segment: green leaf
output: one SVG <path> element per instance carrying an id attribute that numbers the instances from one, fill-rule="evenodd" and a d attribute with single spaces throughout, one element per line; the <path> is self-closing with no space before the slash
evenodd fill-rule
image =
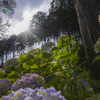
<path id="1" fill-rule="evenodd" d="M 76 53 L 77 53 L 80 48 L 79 46 L 81 45 L 79 44 L 71 48 L 71 53 L 75 54 Z"/>
<path id="2" fill-rule="evenodd" d="M 41 58 L 36 58 L 34 62 L 35 63 L 36 62 L 40 63 L 44 60 Z"/>
<path id="3" fill-rule="evenodd" d="M 55 59 L 58 60 L 64 55 L 57 55 L 59 56 L 55 56 Z"/>
<path id="4" fill-rule="evenodd" d="M 22 64 L 18 67 L 17 71 L 21 73 L 23 73 L 21 72 L 27 69 L 22 65 Z"/>
<path id="5" fill-rule="evenodd" d="M 82 68 L 79 66 L 77 67 L 75 67 L 74 71 L 81 70 L 82 72 Z"/>
<path id="6" fill-rule="evenodd" d="M 100 100 L 100 94 L 98 93 L 94 95 L 92 95 L 94 96 L 87 99 L 88 100 Z"/>
<path id="7" fill-rule="evenodd" d="M 31 66 L 30 65 L 31 69 L 38 69 L 38 66 L 35 64 Z"/>
<path id="8" fill-rule="evenodd" d="M 9 67 L 11 66 L 7 67 L 7 71 L 15 71 L 16 70 L 15 66 Z"/>
<path id="9" fill-rule="evenodd" d="M 59 50 L 59 47 L 54 47 L 50 50 L 52 51 Z"/>
<path id="10" fill-rule="evenodd" d="M 55 85 L 53 84 L 57 82 L 62 78 L 60 77 L 55 76 L 47 85 L 47 87 L 48 87 Z"/>
<path id="11" fill-rule="evenodd" d="M 66 46 L 66 41 L 62 40 L 61 39 L 57 45 L 57 47 L 62 47 L 62 48 Z"/>
<path id="12" fill-rule="evenodd" d="M 65 83 L 66 85 L 64 87 L 63 91 L 62 91 L 64 96 L 67 97 L 68 97 L 69 93 L 69 86 L 73 79 L 67 79 Z"/>
<path id="13" fill-rule="evenodd" d="M 23 55 L 20 55 L 18 59 L 22 62 L 23 62 Z"/>
<path id="14" fill-rule="evenodd" d="M 100 93 L 97 98 L 97 100 L 100 100 Z"/>
<path id="15" fill-rule="evenodd" d="M 30 65 L 29 67 L 26 63 L 23 63 L 23 68 L 27 69 L 25 70 L 29 69 Z"/>
<path id="16" fill-rule="evenodd" d="M 0 78 L 4 78 L 3 77 L 5 73 L 2 71 L 0 71 Z"/>
<path id="17" fill-rule="evenodd" d="M 100 82 L 96 80 L 90 80 L 89 82 L 95 86 L 98 86 L 96 87 L 100 88 Z"/>
<path id="18" fill-rule="evenodd" d="M 26 62 L 27 66 L 32 66 L 34 64 L 31 60 Z M 24 68 L 25 68 L 25 67 L 24 66 Z"/>
<path id="19" fill-rule="evenodd" d="M 61 72 L 55 72 L 54 74 L 57 76 L 67 77 Z"/>
<path id="20" fill-rule="evenodd" d="M 74 35 L 69 38 L 72 39 L 76 36 Z"/>
<path id="21" fill-rule="evenodd" d="M 34 59 L 34 56 L 32 55 L 28 55 L 27 58 L 30 59 Z"/>
<path id="22" fill-rule="evenodd" d="M 38 52 L 39 55 L 40 53 L 40 49 L 38 48 L 36 48 Z"/>
<path id="23" fill-rule="evenodd" d="M 92 63 L 93 63 L 98 60 L 100 59 L 100 55 L 99 55 L 94 58 Z"/>
<path id="24" fill-rule="evenodd" d="M 80 66 L 87 62 L 86 60 L 79 65 Z"/>
<path id="25" fill-rule="evenodd" d="M 50 68 L 51 70 L 51 65 L 50 65 L 48 66 L 47 67 L 42 69 L 42 73 L 47 74 L 51 74 Z"/>
<path id="26" fill-rule="evenodd" d="M 31 59 L 26 58 L 22 60 L 24 61 L 22 62 L 26 62 L 30 60 Z"/>
<path id="27" fill-rule="evenodd" d="M 52 56 L 50 54 L 45 52 L 46 53 L 42 53 L 42 57 L 48 59 Z"/>
<path id="28" fill-rule="evenodd" d="M 15 72 L 11 72 L 8 76 L 7 78 L 10 79 L 17 79 L 21 77 Z"/>
<path id="29" fill-rule="evenodd" d="M 57 72 L 58 71 L 60 66 L 58 65 L 56 65 L 50 68 L 51 74 L 53 72 Z"/>
<path id="30" fill-rule="evenodd" d="M 60 57 L 61 61 L 64 60 L 62 61 L 67 60 L 73 58 L 75 56 L 72 54 L 68 54 L 70 55 L 63 55 Z"/>

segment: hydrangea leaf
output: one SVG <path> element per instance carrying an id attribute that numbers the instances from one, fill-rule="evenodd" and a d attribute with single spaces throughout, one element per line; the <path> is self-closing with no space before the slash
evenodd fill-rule
<path id="1" fill-rule="evenodd" d="M 54 73 L 56 76 L 58 76 L 67 77 L 61 72 L 58 72 Z"/>
<path id="2" fill-rule="evenodd" d="M 60 77 L 55 76 L 47 85 L 47 87 L 48 87 L 55 85 L 53 84 L 57 82 L 62 78 Z"/>
<path id="3" fill-rule="evenodd" d="M 46 53 L 42 53 L 42 57 L 48 59 L 52 56 L 50 54 L 45 52 Z"/>
<path id="4" fill-rule="evenodd" d="M 0 71 L 0 78 L 4 78 L 3 77 L 5 73 L 2 71 Z"/>

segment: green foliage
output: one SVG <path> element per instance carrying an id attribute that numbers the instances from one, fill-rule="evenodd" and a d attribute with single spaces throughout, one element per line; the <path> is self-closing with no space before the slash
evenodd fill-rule
<path id="1" fill-rule="evenodd" d="M 94 58 L 92 63 L 93 63 L 98 60 L 100 59 L 100 55 L 99 55 Z"/>
<path id="2" fill-rule="evenodd" d="M 42 51 L 38 49 L 36 50 L 32 50 L 26 54 L 21 55 L 18 59 L 20 60 L 20 65 L 19 63 L 18 67 L 9 67 L 9 71 L 11 71 L 11 73 L 7 76 L 7 80 L 8 79 L 13 83 L 18 79 L 19 79 L 27 73 L 33 74 L 31 73 L 36 73 L 44 77 L 46 81 L 45 88 L 52 86 L 54 86 L 56 90 L 60 90 L 62 91 L 61 94 L 68 100 L 72 100 L 75 98 L 80 100 L 84 98 L 88 98 L 93 95 L 93 90 L 89 90 L 91 89 L 91 86 L 89 82 L 90 78 L 89 76 L 89 72 L 87 71 L 83 71 L 81 67 L 80 68 L 81 64 L 77 66 L 77 62 L 79 61 L 78 55 L 78 51 L 80 48 L 80 44 L 75 45 L 73 40 L 74 36 L 72 37 L 64 40 L 62 39 L 58 42 L 57 46 L 52 48 L 49 53 L 47 52 L 39 52 Z M 72 45 L 72 47 L 69 46 Z M 87 84 L 86 86 L 84 85 Z M 82 63 L 83 65 L 83 62 Z"/>
<path id="3" fill-rule="evenodd" d="M 100 87 L 100 81 L 92 80 L 88 81 L 93 85 L 98 87 L 99 89 Z"/>
<path id="4" fill-rule="evenodd" d="M 0 79 L 3 78 L 3 77 L 5 73 L 2 71 L 0 71 Z"/>
<path id="5" fill-rule="evenodd" d="M 96 53 L 99 53 L 100 49 L 100 38 L 99 38 L 94 46 L 94 49 Z M 100 55 L 98 55 L 94 58 L 92 63 L 94 63 L 96 61 L 100 59 Z"/>
<path id="6" fill-rule="evenodd" d="M 78 98 L 82 98 L 83 96 L 82 94 L 81 96 L 81 91 L 83 91 L 82 88 L 79 92 L 80 95 L 74 95 L 76 94 L 74 93 L 79 90 L 74 90 L 75 87 L 74 84 L 75 81 L 77 85 L 78 83 L 77 89 L 78 89 L 79 85 L 80 87 L 80 81 L 76 81 L 75 79 L 81 80 L 81 77 L 77 77 L 78 74 L 77 74 L 79 70 L 83 71 L 82 70 L 80 66 L 76 66 L 77 61 L 78 63 L 78 56 L 77 56 L 80 44 L 76 45 L 74 43 L 74 39 L 73 41 L 74 36 L 70 38 L 64 40 L 62 39 L 58 42 L 57 46 L 52 48 L 49 53 L 45 52 L 39 54 L 39 53 L 29 56 L 29 52 L 26 56 L 22 55 L 18 58 L 21 60 L 22 64 L 20 67 L 24 66 L 24 71 L 21 71 L 23 75 L 24 74 L 27 72 L 34 73 L 34 72 L 37 73 L 42 76 L 46 79 L 46 83 L 45 88 L 47 87 L 54 86 L 57 90 L 61 90 L 63 95 L 69 100 L 76 97 Z M 90 93 L 92 92 L 87 90 L 91 87 L 89 87 L 84 91 L 88 91 Z M 72 48 L 69 46 L 72 45 Z M 85 86 L 82 87 L 85 88 Z M 64 92 L 67 91 L 67 93 Z M 83 79 L 85 82 L 84 78 Z M 68 89 L 71 88 L 73 89 Z M 34 50 L 33 52 L 35 52 Z"/>
<path id="7" fill-rule="evenodd" d="M 86 99 L 87 100 L 100 100 L 100 94 L 98 93 L 94 95 L 92 95 L 94 96 Z"/>
<path id="8" fill-rule="evenodd" d="M 100 49 L 100 38 L 99 38 L 94 46 L 94 49 L 96 53 L 98 53 Z"/>

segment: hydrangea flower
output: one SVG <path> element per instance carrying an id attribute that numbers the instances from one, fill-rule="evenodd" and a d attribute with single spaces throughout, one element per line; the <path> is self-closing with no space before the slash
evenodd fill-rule
<path id="1" fill-rule="evenodd" d="M 46 52 L 51 49 L 51 48 L 55 46 L 55 43 L 53 42 L 48 42 L 44 43 L 41 47 L 41 52 Z"/>
<path id="2" fill-rule="evenodd" d="M 13 67 L 14 65 L 16 69 L 20 63 L 20 60 L 16 59 L 18 58 L 13 58 L 8 60 L 7 60 L 4 65 L 4 69 L 7 70 L 8 67 Z"/>
<path id="3" fill-rule="evenodd" d="M 35 73 L 31 74 L 26 74 L 26 75 L 21 77 L 21 79 L 19 79 L 12 85 L 11 90 L 15 91 L 21 88 L 29 87 L 35 89 L 33 88 L 39 87 L 43 85 L 44 85 L 45 81 L 43 77 L 42 77 L 37 74 L 33 74 Z"/>
<path id="4" fill-rule="evenodd" d="M 9 80 L 5 79 L 1 79 L 3 80 L 0 80 L 0 97 L 2 97 L 2 95 L 6 94 L 10 89 L 11 91 L 12 84 Z"/>
<path id="5" fill-rule="evenodd" d="M 61 41 L 59 40 L 64 40 L 65 41 L 69 39 L 69 36 L 65 35 L 64 35 L 60 36 L 60 38 L 58 40 L 59 43 Z"/>
<path id="6" fill-rule="evenodd" d="M 45 89 L 42 87 L 39 88 L 37 88 L 33 90 L 34 89 L 28 88 L 20 89 L 14 92 L 12 90 L 12 93 L 7 96 L 4 96 L 0 99 L 3 100 L 66 100 L 62 95 L 61 97 L 61 93 L 60 95 L 61 91 L 56 91 L 54 87 L 52 87 Z"/>
<path id="7" fill-rule="evenodd" d="M 34 49 L 30 50 L 27 54 L 28 55 L 34 55 L 36 57 L 38 54 L 38 49 Z"/>

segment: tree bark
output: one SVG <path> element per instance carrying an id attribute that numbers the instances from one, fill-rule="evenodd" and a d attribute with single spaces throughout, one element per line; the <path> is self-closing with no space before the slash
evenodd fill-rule
<path id="1" fill-rule="evenodd" d="M 100 26 L 98 20 L 98 15 L 100 8 L 100 0 L 74 0 L 75 4 L 76 14 L 77 12 L 78 21 L 81 33 L 83 45 L 84 45 L 85 53 L 88 63 L 89 68 L 90 76 L 91 79 L 95 79 L 95 80 L 99 81 L 100 77 L 100 60 L 99 60 L 92 64 L 93 59 L 96 55 L 96 54 L 94 50 L 94 45 L 99 37 L 100 37 Z M 99 92 L 100 94 L 100 89 L 94 86 L 92 86 L 94 91 L 94 93 L 95 93 Z"/>

